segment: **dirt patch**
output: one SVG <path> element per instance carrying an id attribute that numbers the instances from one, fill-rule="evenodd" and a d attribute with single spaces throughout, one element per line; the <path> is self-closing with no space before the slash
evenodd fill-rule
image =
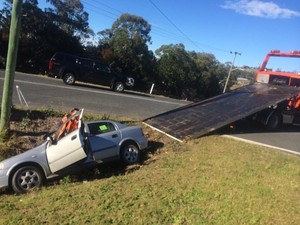
<path id="1" fill-rule="evenodd" d="M 11 113 L 10 128 L 10 137 L 8 141 L 3 144 L 1 153 L 2 153 L 4 158 L 12 156 L 23 152 L 41 144 L 46 140 L 47 136 L 51 135 L 54 131 L 58 129 L 58 123 L 61 119 L 61 115 L 53 116 L 55 115 L 48 115 L 48 112 L 34 111 L 23 110 L 17 109 L 13 109 Z"/>

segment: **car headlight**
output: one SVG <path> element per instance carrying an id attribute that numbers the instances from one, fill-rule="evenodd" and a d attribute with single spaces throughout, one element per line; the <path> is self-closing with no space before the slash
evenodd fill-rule
<path id="1" fill-rule="evenodd" d="M 2 163 L 0 163 L 0 170 L 3 170 L 4 168 L 4 164 Z"/>

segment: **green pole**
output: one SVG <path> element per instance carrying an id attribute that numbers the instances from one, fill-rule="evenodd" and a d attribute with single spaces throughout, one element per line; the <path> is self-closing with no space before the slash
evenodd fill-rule
<path id="1" fill-rule="evenodd" d="M 6 63 L 5 78 L 3 88 L 3 92 L 1 110 L 0 133 L 6 133 L 9 129 L 9 124 L 11 111 L 12 101 L 13 89 L 14 79 L 16 64 L 18 48 L 20 28 L 21 27 L 22 7 L 22 0 L 13 0 L 13 4 L 12 11 L 10 28 L 8 50 Z"/>

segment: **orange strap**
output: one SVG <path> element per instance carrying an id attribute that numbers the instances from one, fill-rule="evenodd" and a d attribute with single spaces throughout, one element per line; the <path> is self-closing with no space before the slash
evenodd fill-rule
<path id="1" fill-rule="evenodd" d="M 57 136 L 57 140 L 60 139 L 65 130 L 66 126 L 66 124 L 64 124 L 60 130 Z"/>
<path id="2" fill-rule="evenodd" d="M 62 124 L 63 124 L 59 129 L 61 130 L 58 131 L 57 140 L 60 139 L 63 134 L 66 130 L 67 125 L 66 122 L 68 118 L 68 115 L 65 115 L 62 119 Z"/>

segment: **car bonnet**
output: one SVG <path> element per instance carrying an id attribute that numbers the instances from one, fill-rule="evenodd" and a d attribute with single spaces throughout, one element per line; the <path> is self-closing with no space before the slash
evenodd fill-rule
<path id="1" fill-rule="evenodd" d="M 0 162 L 0 164 L 3 170 L 4 169 L 10 167 L 13 165 L 23 163 L 21 162 L 35 161 L 39 161 L 46 160 L 45 149 L 46 151 L 46 146 L 47 142 L 44 142 L 44 143 L 30 150 L 26 151 L 22 153 L 11 157 Z"/>

